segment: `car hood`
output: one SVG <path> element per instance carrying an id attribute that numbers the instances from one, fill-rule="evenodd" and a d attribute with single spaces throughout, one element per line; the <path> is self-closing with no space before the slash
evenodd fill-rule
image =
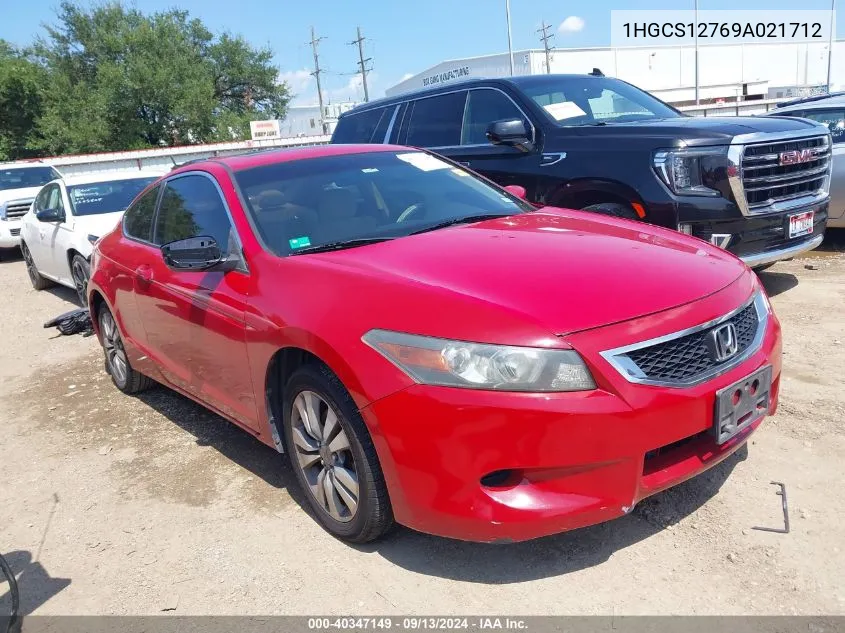
<path id="1" fill-rule="evenodd" d="M 686 304 L 725 288 L 747 271 L 745 265 L 733 256 L 702 241 L 667 230 L 580 212 L 546 208 L 540 211 L 441 230 L 342 251 L 314 255 L 344 267 L 356 267 L 377 275 L 388 275 L 469 296 L 526 316 L 554 333 L 560 335 L 624 321 Z"/>
<path id="2" fill-rule="evenodd" d="M 74 230 L 80 233 L 101 237 L 113 229 L 122 218 L 124 211 L 116 212 L 74 217 Z"/>
<path id="3" fill-rule="evenodd" d="M 42 187 L 38 186 L 36 187 L 22 188 L 14 189 L 0 190 L 0 203 L 15 200 L 33 200 Z"/>
<path id="4" fill-rule="evenodd" d="M 806 131 L 808 135 L 828 133 L 828 129 L 824 126 L 809 120 L 787 117 L 765 116 L 740 116 L 736 117 L 679 117 L 594 126 L 568 128 L 566 134 L 558 135 L 562 141 L 575 131 L 592 139 L 612 139 L 638 137 L 661 139 L 668 145 L 675 145 L 681 142 L 693 145 L 716 145 L 729 144 L 734 137 L 747 134 L 760 133 L 774 134 L 783 133 L 793 134 Z"/>

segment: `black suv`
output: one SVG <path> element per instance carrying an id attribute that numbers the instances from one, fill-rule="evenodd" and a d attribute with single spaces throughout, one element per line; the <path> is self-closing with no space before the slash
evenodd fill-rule
<path id="1" fill-rule="evenodd" d="M 530 201 L 538 204 L 588 210 L 648 222 L 694 235 L 735 253 L 753 267 L 762 267 L 817 247 L 822 241 L 828 206 L 832 140 L 826 127 L 811 121 L 785 117 L 689 117 L 631 84 L 596 73 L 589 75 L 546 75 L 467 81 L 367 103 L 340 115 L 331 143 L 387 143 L 427 148 L 483 174 L 501 185 L 521 185 Z"/>

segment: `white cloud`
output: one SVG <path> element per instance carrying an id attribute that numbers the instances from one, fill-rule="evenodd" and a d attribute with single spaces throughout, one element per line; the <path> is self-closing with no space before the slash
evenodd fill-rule
<path id="1" fill-rule="evenodd" d="M 350 77 L 345 86 L 338 88 L 330 89 L 325 92 L 324 97 L 327 102 L 356 101 L 363 101 L 363 82 L 360 73 Z M 374 98 L 374 88 L 378 82 L 379 76 L 377 72 L 369 72 L 367 76 L 370 98 Z"/>
<path id="2" fill-rule="evenodd" d="M 584 19 L 578 16 L 569 16 L 559 25 L 558 30 L 561 33 L 572 33 L 581 31 L 584 29 L 585 23 Z"/>
<path id="3" fill-rule="evenodd" d="M 280 72 L 278 76 L 278 82 L 287 84 L 291 93 L 294 97 L 293 102 L 301 101 L 305 102 L 316 101 L 316 98 L 311 98 L 309 94 L 316 91 L 313 77 L 308 69 L 301 69 L 299 70 Z"/>

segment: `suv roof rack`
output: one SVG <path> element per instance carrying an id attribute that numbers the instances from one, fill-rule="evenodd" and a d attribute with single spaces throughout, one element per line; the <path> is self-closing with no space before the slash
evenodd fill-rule
<path id="1" fill-rule="evenodd" d="M 831 97 L 845 96 L 845 91 L 838 91 L 836 92 L 827 93 L 823 94 L 805 97 L 800 97 L 792 100 L 781 102 L 776 104 L 776 108 L 780 108 L 799 104 L 817 101 Z"/>

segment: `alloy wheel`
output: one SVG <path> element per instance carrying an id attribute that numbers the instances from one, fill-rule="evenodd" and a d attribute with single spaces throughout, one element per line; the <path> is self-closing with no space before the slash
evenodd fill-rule
<path id="1" fill-rule="evenodd" d="M 28 275 L 33 285 L 37 284 L 39 280 L 39 274 L 36 268 L 30 252 L 28 248 L 25 245 L 22 249 L 22 251 Z"/>
<path id="2" fill-rule="evenodd" d="M 104 312 L 101 318 L 101 325 L 103 344 L 110 372 L 115 380 L 120 386 L 126 383 L 128 375 L 128 363 L 126 355 L 119 332 L 113 317 L 109 312 Z"/>
<path id="3" fill-rule="evenodd" d="M 357 511 L 360 492 L 358 474 L 348 436 L 333 408 L 317 393 L 305 390 L 299 393 L 294 400 L 291 413 L 291 426 L 296 462 L 304 475 L 310 492 L 324 511 L 334 520 L 345 523 L 353 519 Z"/>
<path id="4" fill-rule="evenodd" d="M 81 263 L 78 259 L 74 259 L 71 272 L 74 285 L 80 301 L 84 308 L 87 304 L 87 296 L 88 276 Z"/>

